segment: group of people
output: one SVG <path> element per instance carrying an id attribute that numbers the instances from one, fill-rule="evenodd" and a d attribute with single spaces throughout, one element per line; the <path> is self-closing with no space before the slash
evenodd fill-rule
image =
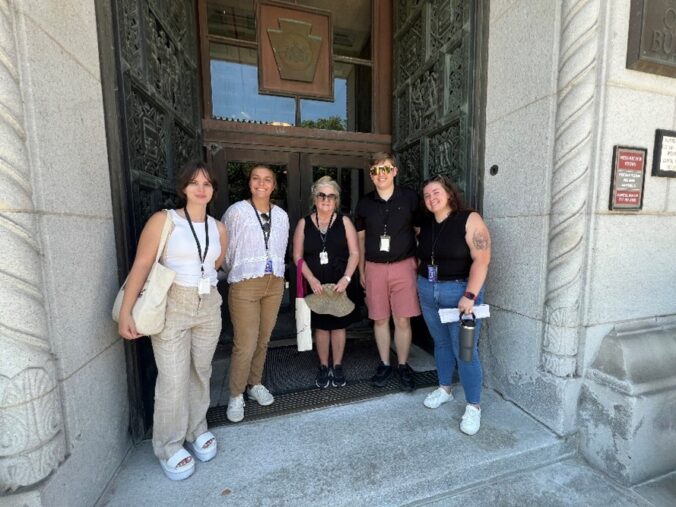
<path id="1" fill-rule="evenodd" d="M 229 309 L 234 333 L 229 375 L 228 419 L 234 423 L 244 420 L 244 395 L 262 405 L 271 405 L 275 398 L 261 382 L 268 344 L 284 294 L 285 257 L 289 235 L 289 217 L 271 198 L 277 184 L 275 172 L 269 166 L 257 165 L 249 173 L 250 198 L 229 206 L 220 222 L 206 213 L 217 186 L 216 175 L 204 162 L 191 162 L 182 169 L 177 186 L 182 207 L 154 214 L 143 229 L 120 310 L 119 333 L 126 339 L 139 338 L 131 310 L 159 253 L 161 263 L 177 273 L 168 295 L 164 330 L 151 338 L 158 374 L 155 391 L 153 449 L 167 477 L 173 480 L 185 479 L 194 473 L 195 460 L 208 461 L 216 455 L 218 443 L 206 424 L 212 360 L 221 330 L 221 296 L 216 288 L 218 268 L 227 271 Z M 402 390 L 415 389 L 414 373 L 408 363 L 412 337 L 410 318 L 422 315 L 433 338 L 439 387 L 425 397 L 424 406 L 435 409 L 452 399 L 452 377 L 457 368 L 467 404 L 459 429 L 470 436 L 479 431 L 482 376 L 476 337 L 471 362 L 459 359 L 459 323 L 441 323 L 438 309 L 457 307 L 462 314 L 471 314 L 474 305 L 481 302 L 490 256 L 490 235 L 480 215 L 465 206 L 456 187 L 443 175 L 427 180 L 422 187 L 425 213 L 421 209 L 418 193 L 395 184 L 398 169 L 392 154 L 380 153 L 373 156 L 368 173 L 376 189 L 359 200 L 352 220 L 340 211 L 340 186 L 327 175 L 313 183 L 311 212 L 296 224 L 292 252 L 312 293 L 321 295 L 328 287 L 353 299 L 361 287 L 364 291 L 369 318 L 374 321 L 374 334 L 381 362 L 371 380 L 372 386 L 385 387 L 395 371 Z M 320 388 L 344 386 L 347 381 L 343 367 L 347 326 L 361 318 L 358 308 L 344 316 L 312 313 L 312 325 L 319 362 L 316 384 Z M 162 230 L 168 219 L 173 227 L 163 253 L 158 252 Z M 393 321 L 397 364 L 390 364 L 391 317 Z M 474 334 L 478 337 L 479 321 Z"/>

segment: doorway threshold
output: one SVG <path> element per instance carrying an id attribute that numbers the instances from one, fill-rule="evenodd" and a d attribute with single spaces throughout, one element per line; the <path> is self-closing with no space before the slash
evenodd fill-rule
<path id="1" fill-rule="evenodd" d="M 373 387 L 368 380 L 355 382 L 339 388 L 317 388 L 280 394 L 275 394 L 275 402 L 268 406 L 261 406 L 254 401 L 247 401 L 245 407 L 245 421 L 260 420 L 285 415 L 310 411 L 327 407 L 347 404 L 395 393 L 402 392 L 398 381 L 394 375 L 383 388 Z M 207 414 L 207 419 L 209 427 L 235 424 L 227 420 L 226 414 L 227 406 L 223 405 L 210 408 Z M 427 388 L 438 385 L 436 370 L 414 373 L 416 389 Z"/>

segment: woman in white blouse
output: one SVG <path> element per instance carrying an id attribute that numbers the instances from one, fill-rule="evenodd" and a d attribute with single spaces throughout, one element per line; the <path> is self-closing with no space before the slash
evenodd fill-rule
<path id="1" fill-rule="evenodd" d="M 228 272 L 229 293 L 228 304 L 234 333 L 229 382 L 230 397 L 227 410 L 227 418 L 232 422 L 238 422 L 244 419 L 244 404 L 243 394 L 246 389 L 249 399 L 255 400 L 262 405 L 271 405 L 274 401 L 272 394 L 261 384 L 268 343 L 277 318 L 284 290 L 285 255 L 288 241 L 289 223 L 286 212 L 271 202 L 271 195 L 276 187 L 276 175 L 269 166 L 255 165 L 249 175 L 250 199 L 237 202 L 228 209 L 222 219 L 228 232 L 229 242 L 225 262 Z"/>

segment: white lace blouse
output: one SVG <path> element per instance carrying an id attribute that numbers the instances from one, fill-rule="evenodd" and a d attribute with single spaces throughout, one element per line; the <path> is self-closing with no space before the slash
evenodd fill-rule
<path id="1" fill-rule="evenodd" d="M 228 249 L 225 257 L 224 268 L 228 273 L 227 281 L 231 284 L 247 279 L 256 278 L 264 276 L 267 257 L 263 232 L 255 209 L 247 199 L 231 205 L 226 211 L 222 218 L 228 233 Z M 285 256 L 289 235 L 289 223 L 288 216 L 285 211 L 277 206 L 273 205 L 271 211 L 271 224 L 268 255 L 272 261 L 273 276 L 283 277 L 285 270 Z"/>

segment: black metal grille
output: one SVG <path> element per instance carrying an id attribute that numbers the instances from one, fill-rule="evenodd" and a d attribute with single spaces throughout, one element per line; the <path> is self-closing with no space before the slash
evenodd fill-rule
<path id="1" fill-rule="evenodd" d="M 295 413 L 382 396 L 401 391 L 395 373 L 384 388 L 378 388 L 371 386 L 368 380 L 364 380 L 351 383 L 344 387 L 323 389 L 317 388 L 275 395 L 275 401 L 272 405 L 264 407 L 255 402 L 247 402 L 245 408 L 245 421 L 264 419 L 280 415 Z M 226 417 L 226 406 L 218 406 L 210 409 L 207 414 L 208 426 L 218 426 L 231 424 Z M 416 388 L 424 388 L 438 385 L 437 371 L 415 372 Z"/>

